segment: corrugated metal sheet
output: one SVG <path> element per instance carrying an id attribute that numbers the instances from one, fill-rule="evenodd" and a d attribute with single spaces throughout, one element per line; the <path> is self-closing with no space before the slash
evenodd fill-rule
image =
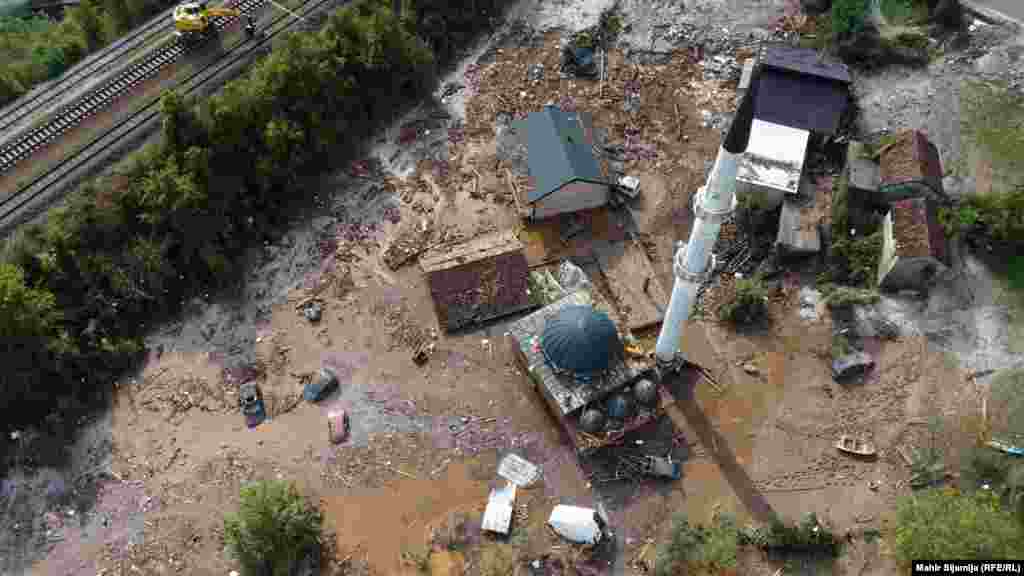
<path id="1" fill-rule="evenodd" d="M 764 66 L 794 72 L 805 75 L 819 77 L 844 83 L 850 83 L 852 79 L 847 66 L 840 61 L 832 58 L 814 49 L 803 48 L 781 43 L 764 43 L 761 48 L 760 63 Z"/>
<path id="2" fill-rule="evenodd" d="M 832 80 L 785 71 L 765 68 L 759 72 L 759 85 L 755 103 L 755 116 L 761 120 L 827 135 L 833 134 L 837 131 L 843 114 L 849 104 L 849 94 L 847 85 Z"/>
<path id="3" fill-rule="evenodd" d="M 527 160 L 532 186 L 526 200 L 531 203 L 536 201 L 574 180 L 583 180 L 601 183 L 603 179 L 597 162 L 593 154 L 593 143 L 591 121 L 587 113 L 565 112 L 552 105 L 539 112 L 530 113 L 527 118 L 514 124 L 517 131 L 526 130 Z"/>
<path id="4" fill-rule="evenodd" d="M 782 190 L 790 194 L 797 194 L 810 135 L 808 131 L 755 119 L 752 124 L 750 139 L 746 152 L 739 158 L 737 178 L 750 183 Z"/>

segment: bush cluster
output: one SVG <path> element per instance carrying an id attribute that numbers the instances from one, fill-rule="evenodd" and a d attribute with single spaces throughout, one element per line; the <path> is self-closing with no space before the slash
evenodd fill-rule
<path id="1" fill-rule="evenodd" d="M 961 493 L 953 489 L 930 489 L 902 498 L 898 505 L 893 533 L 893 547 L 897 558 L 904 563 L 923 558 L 953 557 L 961 559 L 1020 559 L 1020 550 L 1024 549 L 1024 533 L 1011 512 L 1000 505 L 998 497 L 989 491 Z"/>
<path id="2" fill-rule="evenodd" d="M 767 320 L 769 312 L 768 305 L 768 290 L 761 278 L 755 277 L 749 279 L 745 278 L 737 280 L 733 298 L 722 305 L 718 312 L 720 320 L 742 326 L 758 324 Z"/>
<path id="3" fill-rule="evenodd" d="M 165 0 L 84 0 L 78 5 L 67 8 L 64 18 L 59 23 L 27 13 L 27 8 L 0 18 L 0 106 L 5 105 L 41 82 L 58 76 L 90 53 L 108 44 L 166 7 Z"/>
<path id="4" fill-rule="evenodd" d="M 319 558 L 323 521 L 320 511 L 308 502 L 298 491 L 293 484 L 283 481 L 272 480 L 256 482 L 241 488 L 239 511 L 224 518 L 224 537 L 229 549 L 239 563 L 244 575 L 286 576 L 294 573 L 300 562 L 308 556 Z"/>
<path id="5" fill-rule="evenodd" d="M 301 174 L 316 175 L 326 170 L 404 103 L 423 93 L 435 77 L 434 53 L 446 60 L 496 13 L 507 0 L 421 0 L 399 20 L 392 15 L 389 0 L 358 0 L 332 13 L 321 31 L 291 34 L 279 47 L 198 108 L 173 92 L 163 96 L 163 141 L 135 154 L 129 168 L 116 178 L 84 186 L 71 195 L 65 207 L 52 212 L 45 224 L 28 226 L 4 248 L 8 266 L 0 270 L 0 332 L 19 336 L 0 347 L 0 362 L 9 368 L 0 373 L 0 401 L 6 426 L 33 422 L 53 406 L 54 398 L 71 393 L 90 394 L 105 385 L 138 358 L 146 325 L 178 309 L 190 296 L 231 281 L 244 247 L 283 227 L 292 202 L 303 200 Z"/>
<path id="6" fill-rule="evenodd" d="M 736 568 L 739 533 L 734 519 L 727 515 L 717 515 L 709 526 L 691 525 L 684 514 L 679 514 L 673 518 L 670 538 L 658 547 L 655 563 L 655 576 L 665 576 L 690 573 L 695 570 L 702 570 L 708 573 L 723 573 Z"/>
<path id="7" fill-rule="evenodd" d="M 860 32 L 866 24 L 871 0 L 833 0 L 830 13 L 831 35 L 834 39 L 843 39 Z"/>
<path id="8" fill-rule="evenodd" d="M 777 518 L 763 527 L 744 530 L 741 534 L 740 543 L 753 545 L 766 550 L 778 553 L 820 554 L 834 557 L 839 554 L 842 542 L 826 525 L 822 524 L 814 513 L 809 513 L 799 523 L 789 524 Z"/>

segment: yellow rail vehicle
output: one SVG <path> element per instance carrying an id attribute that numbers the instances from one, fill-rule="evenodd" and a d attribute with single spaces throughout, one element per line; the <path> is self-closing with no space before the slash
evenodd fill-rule
<path id="1" fill-rule="evenodd" d="M 209 7 L 205 1 L 196 1 L 194 2 L 185 2 L 175 7 L 173 14 L 176 34 L 180 36 L 199 36 L 204 35 L 211 30 L 211 20 L 216 17 L 236 17 L 241 15 L 240 10 L 224 7 Z"/>

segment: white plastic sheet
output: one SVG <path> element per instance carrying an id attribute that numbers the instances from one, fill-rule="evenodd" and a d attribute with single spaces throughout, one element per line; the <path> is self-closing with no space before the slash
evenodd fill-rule
<path id="1" fill-rule="evenodd" d="M 510 481 L 504 488 L 493 489 L 490 494 L 482 522 L 482 529 L 489 531 L 507 535 L 509 530 L 516 494 L 516 485 Z"/>
<path id="2" fill-rule="evenodd" d="M 596 544 L 603 538 L 602 526 L 599 522 L 597 513 L 594 509 L 565 505 L 557 505 L 552 511 L 548 523 L 556 533 L 573 542 L 583 544 Z"/>
<path id="3" fill-rule="evenodd" d="M 537 466 L 513 453 L 510 453 L 503 458 L 498 467 L 497 474 L 501 477 L 515 484 L 520 487 L 527 487 L 537 481 L 540 475 L 540 470 Z"/>

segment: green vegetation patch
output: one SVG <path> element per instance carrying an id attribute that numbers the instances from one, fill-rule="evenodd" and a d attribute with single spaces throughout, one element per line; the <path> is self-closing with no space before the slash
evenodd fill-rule
<path id="1" fill-rule="evenodd" d="M 721 306 L 718 312 L 720 320 L 740 326 L 749 326 L 764 322 L 768 319 L 768 291 L 762 279 L 758 277 L 740 279 L 736 281 L 735 291 L 732 299 Z"/>
<path id="2" fill-rule="evenodd" d="M 831 35 L 834 39 L 842 39 L 861 32 L 867 23 L 870 7 L 870 0 L 833 0 L 830 13 Z"/>
<path id="3" fill-rule="evenodd" d="M 238 512 L 226 516 L 224 524 L 224 537 L 229 549 L 242 568 L 246 576 L 255 575 L 286 576 L 293 573 L 299 561 L 307 555 L 320 553 L 320 549 L 323 521 L 321 514 L 297 490 L 293 484 L 283 481 L 271 480 L 257 482 L 242 488 Z"/>
<path id="4" fill-rule="evenodd" d="M 670 538 L 658 547 L 656 555 L 655 576 L 667 576 L 688 573 L 721 573 L 727 570 L 734 570 L 737 565 L 737 549 L 739 541 L 739 534 L 734 517 L 723 514 L 717 514 L 709 526 L 691 525 L 684 514 L 678 514 L 673 518 Z"/>
<path id="5" fill-rule="evenodd" d="M 1024 534 L 1019 523 L 1012 513 L 1001 505 L 998 498 L 988 490 L 965 494 L 952 489 L 930 489 L 901 498 L 898 504 L 892 534 L 892 546 L 898 561 L 908 565 L 913 559 L 947 557 L 964 559 L 1019 558 L 1024 545 Z"/>
<path id="6" fill-rule="evenodd" d="M 928 6 L 926 0 L 880 0 L 880 7 L 882 15 L 889 24 L 900 26 L 918 24 L 926 22 L 929 15 Z"/>
<path id="7" fill-rule="evenodd" d="M 1015 188 L 1024 184 L 1024 155 L 1020 154 L 1024 146 L 1024 96 L 1009 89 L 1005 83 L 973 81 L 967 82 L 961 90 L 961 132 L 970 144 L 976 148 L 981 157 L 990 160 L 1007 188 Z"/>
<path id="8" fill-rule="evenodd" d="M 139 151 L 118 177 L 90 182 L 68 197 L 64 206 L 51 212 L 45 223 L 27 226 L 3 248 L 7 261 L 0 290 L 0 333 L 18 335 L 0 345 L 0 396 L 4 427 L 34 422 L 54 408 L 57 398 L 76 392 L 84 395 L 103 390 L 139 357 L 147 325 L 174 314 L 194 295 L 237 281 L 245 250 L 286 228 L 294 207 L 305 198 L 301 176 L 327 172 L 416 94 L 426 94 L 436 78 L 436 61 L 446 62 L 483 29 L 508 0 L 422 0 L 400 20 L 393 17 L 387 0 L 357 0 L 333 12 L 320 31 L 293 33 L 264 58 L 199 106 L 170 92 L 162 99 L 163 141 Z M 219 170 L 242 165 L 246 170 Z"/>

